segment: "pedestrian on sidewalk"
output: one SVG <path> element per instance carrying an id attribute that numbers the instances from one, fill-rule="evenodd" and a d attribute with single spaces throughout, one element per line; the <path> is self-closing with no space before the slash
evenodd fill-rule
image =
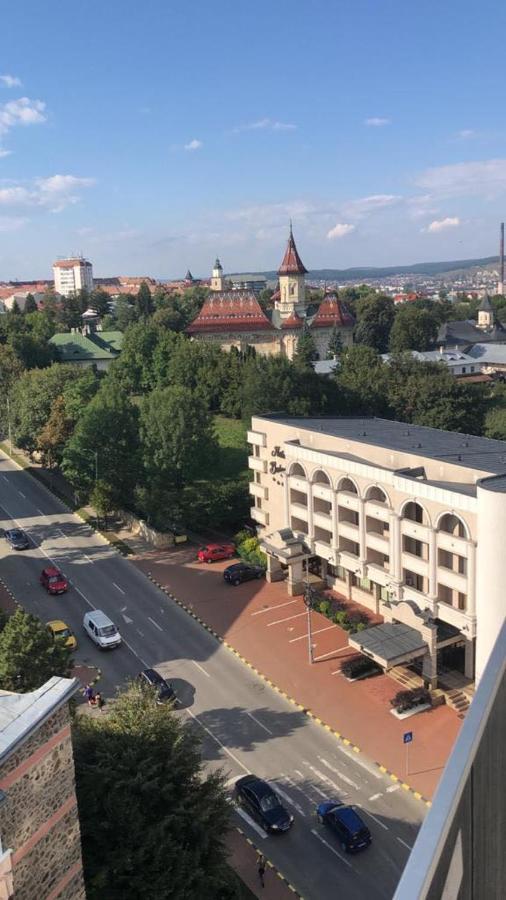
<path id="1" fill-rule="evenodd" d="M 105 701 L 100 692 L 97 692 L 95 696 L 95 704 L 102 713 L 103 708 L 105 704 Z"/>
<path id="2" fill-rule="evenodd" d="M 265 867 L 266 861 L 264 855 L 260 853 L 258 857 L 257 864 L 257 868 L 261 886 L 265 888 L 264 874 L 265 876 Z"/>
<path id="3" fill-rule="evenodd" d="M 90 707 L 94 705 L 95 699 L 94 691 L 91 685 L 87 684 L 83 692 L 86 699 Z"/>

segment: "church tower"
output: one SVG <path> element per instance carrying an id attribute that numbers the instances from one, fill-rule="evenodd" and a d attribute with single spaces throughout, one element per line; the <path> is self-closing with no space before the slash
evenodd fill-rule
<path id="1" fill-rule="evenodd" d="M 279 300 L 276 300 L 275 305 L 280 314 L 281 319 L 287 318 L 295 313 L 304 317 L 306 313 L 305 284 L 305 275 L 307 271 L 300 258 L 294 241 L 291 222 L 287 247 L 278 273 L 279 279 Z"/>
<path id="2" fill-rule="evenodd" d="M 478 314 L 477 327 L 485 331 L 491 329 L 494 324 L 494 311 L 488 295 L 487 293 L 483 298 L 478 308 Z"/>
<path id="3" fill-rule="evenodd" d="M 210 289 L 213 291 L 221 291 L 224 289 L 223 282 L 223 270 L 219 258 L 216 259 L 212 272 L 211 282 Z"/>

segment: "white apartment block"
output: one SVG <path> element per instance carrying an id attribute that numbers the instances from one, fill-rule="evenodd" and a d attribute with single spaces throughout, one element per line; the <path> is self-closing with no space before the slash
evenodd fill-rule
<path id="1" fill-rule="evenodd" d="M 466 677 L 479 679 L 506 614 L 506 442 L 374 418 L 302 418 L 255 416 L 247 438 L 253 449 L 248 463 L 254 474 L 249 488 L 254 500 L 252 512 L 268 561 L 268 581 L 287 580 L 288 592 L 294 596 L 304 591 L 304 568 L 309 557 L 324 581 L 338 592 L 383 616 L 385 622 L 399 625 L 400 645 L 387 647 L 383 656 L 366 643 L 373 627 L 350 638 L 350 643 L 377 659 L 386 669 L 418 660 L 427 683 L 436 686 L 438 671 L 452 653 L 452 668 L 458 667 Z"/>
<path id="2" fill-rule="evenodd" d="M 57 260 L 53 265 L 53 274 L 55 291 L 60 294 L 67 297 L 77 292 L 81 289 L 85 289 L 91 292 L 93 289 L 93 278 L 92 263 L 82 257 L 74 257 L 72 258 Z"/>

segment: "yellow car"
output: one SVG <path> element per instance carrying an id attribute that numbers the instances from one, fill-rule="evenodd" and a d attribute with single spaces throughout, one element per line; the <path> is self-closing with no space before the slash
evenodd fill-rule
<path id="1" fill-rule="evenodd" d="M 67 624 L 61 620 L 52 620 L 47 623 L 47 627 L 54 638 L 61 638 L 65 639 L 65 643 L 73 652 L 77 647 L 77 640 L 73 633 Z"/>

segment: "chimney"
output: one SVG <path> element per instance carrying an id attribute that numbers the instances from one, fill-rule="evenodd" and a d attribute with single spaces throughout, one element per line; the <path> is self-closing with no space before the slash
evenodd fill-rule
<path id="1" fill-rule="evenodd" d="M 499 294 L 504 294 L 504 222 L 502 222 L 500 226 L 500 242 L 499 265 L 499 280 L 497 292 Z"/>

